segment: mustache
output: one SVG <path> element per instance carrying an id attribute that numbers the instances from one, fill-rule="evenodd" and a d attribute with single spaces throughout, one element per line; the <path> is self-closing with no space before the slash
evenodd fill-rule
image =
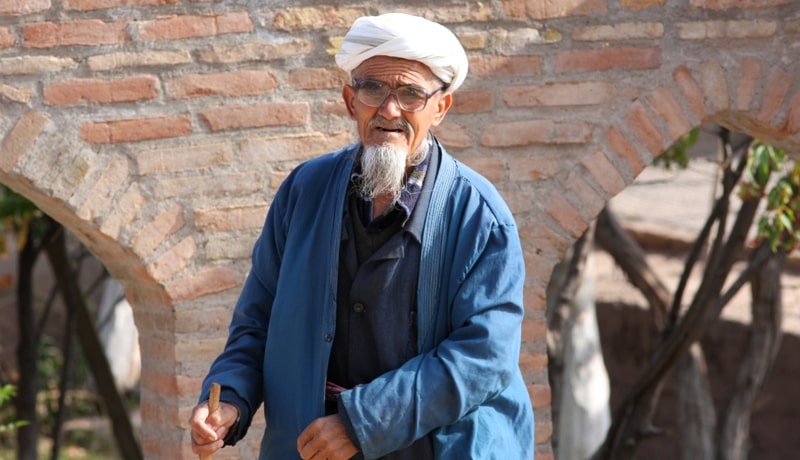
<path id="1" fill-rule="evenodd" d="M 378 128 L 388 130 L 402 130 L 410 133 L 414 131 L 410 124 L 405 119 L 388 120 L 378 117 L 371 119 L 368 125 L 369 128 Z"/>

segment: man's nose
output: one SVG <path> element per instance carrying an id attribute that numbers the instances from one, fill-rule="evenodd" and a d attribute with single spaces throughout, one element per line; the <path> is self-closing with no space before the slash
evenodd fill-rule
<path id="1" fill-rule="evenodd" d="M 390 92 L 384 100 L 379 107 L 379 113 L 381 113 L 384 118 L 392 118 L 399 117 L 402 111 L 398 102 L 396 94 Z"/>

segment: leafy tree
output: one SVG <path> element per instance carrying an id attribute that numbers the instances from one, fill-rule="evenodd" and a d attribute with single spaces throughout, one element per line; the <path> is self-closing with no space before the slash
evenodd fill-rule
<path id="1" fill-rule="evenodd" d="M 138 460 L 142 458 L 125 406 L 115 384 L 108 362 L 97 335 L 83 288 L 78 284 L 80 259 L 70 255 L 67 249 L 66 230 L 25 198 L 6 187 L 0 185 L 0 251 L 6 252 L 14 242 L 19 247 L 17 296 L 19 341 L 17 345 L 17 357 L 19 376 L 18 393 L 15 400 L 16 418 L 27 422 L 17 427 L 17 451 L 19 460 L 38 460 L 37 447 L 41 429 L 37 414 L 37 396 L 41 387 L 38 350 L 42 341 L 42 332 L 48 320 L 55 299 L 58 293 L 67 308 L 67 320 L 64 325 L 66 338 L 60 378 L 58 402 L 53 414 L 53 442 L 52 458 L 58 458 L 62 425 L 64 419 L 65 397 L 72 364 L 72 337 L 76 334 L 86 358 L 99 394 L 109 415 L 120 453 L 124 459 Z M 41 253 L 46 254 L 56 282 L 56 288 L 51 294 L 41 315 L 37 319 L 34 304 L 34 285 L 33 268 Z M 98 285 L 107 275 L 104 271 L 102 277 L 93 284 Z"/>
<path id="2" fill-rule="evenodd" d="M 16 395 L 16 390 L 14 386 L 10 384 L 0 386 L 0 411 L 2 411 L 7 402 L 11 400 Z M 0 418 L 0 434 L 11 432 L 29 423 L 23 420 L 12 420 L 3 422 L 3 418 Z"/>
<path id="3" fill-rule="evenodd" d="M 643 293 L 650 306 L 654 323 L 661 332 L 660 341 L 641 374 L 616 407 L 605 440 L 592 457 L 596 459 L 632 459 L 641 440 L 662 433 L 651 422 L 665 379 L 672 370 L 677 370 L 679 390 L 678 427 L 681 437 L 683 458 L 742 460 L 746 458 L 750 414 L 754 400 L 775 357 L 780 340 L 780 276 L 786 253 L 798 244 L 798 208 L 800 204 L 800 169 L 794 165 L 779 177 L 787 163 L 782 151 L 755 140 L 733 146 L 729 131 L 721 128 L 719 135 L 722 148 L 720 189 L 713 208 L 689 253 L 677 288 L 671 293 L 647 262 L 643 249 L 626 233 L 607 207 L 598 218 L 592 235 L 596 245 L 610 253 L 634 286 Z M 699 339 L 734 296 L 745 285 L 750 285 L 753 317 L 750 336 L 730 399 L 720 407 L 714 406 L 705 369 L 705 358 Z M 566 316 L 552 313 L 560 306 L 569 305 L 575 282 L 586 262 L 574 256 L 563 263 L 569 265 L 572 278 L 561 279 L 552 289 L 562 293 L 561 301 L 551 303 L 548 291 L 548 317 L 549 337 L 559 337 L 563 322 L 551 320 Z M 687 150 L 698 137 L 694 131 L 675 144 L 657 161 L 667 167 L 685 167 L 689 157 Z M 702 278 L 699 288 L 689 297 L 686 284 L 694 270 Z M 724 284 L 737 261 L 743 258 L 748 262 L 730 285 Z M 551 372 L 559 379 L 559 348 L 551 347 Z M 732 198 L 737 191 L 741 202 L 732 223 L 728 222 Z M 557 420 L 559 400 L 554 396 L 560 392 L 553 388 L 554 428 L 565 429 Z M 758 230 L 756 239 L 748 242 L 748 232 L 754 225 Z M 575 246 L 586 244 L 583 237 Z"/>

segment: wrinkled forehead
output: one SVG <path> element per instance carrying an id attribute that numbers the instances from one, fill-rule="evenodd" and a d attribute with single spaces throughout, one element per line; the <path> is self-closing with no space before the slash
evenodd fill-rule
<path id="1" fill-rule="evenodd" d="M 364 61 L 352 71 L 352 77 L 357 79 L 370 78 L 390 83 L 397 82 L 423 84 L 440 81 L 428 66 L 418 61 L 411 60 L 387 56 L 375 56 Z"/>

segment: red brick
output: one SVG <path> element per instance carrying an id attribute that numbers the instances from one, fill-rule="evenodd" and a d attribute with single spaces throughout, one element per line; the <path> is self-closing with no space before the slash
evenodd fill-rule
<path id="1" fill-rule="evenodd" d="M 673 79 L 676 82 L 693 113 L 702 121 L 706 115 L 706 110 L 703 93 L 693 76 L 690 69 L 684 65 L 680 65 L 673 71 Z"/>
<path id="2" fill-rule="evenodd" d="M 201 209 L 195 210 L 195 226 L 200 231 L 212 231 L 219 232 L 245 230 L 261 229 L 264 223 L 268 208 L 268 205 L 260 205 L 233 206 L 229 206 L 221 208 Z"/>
<path id="3" fill-rule="evenodd" d="M 0 100 L 4 99 L 10 101 L 17 102 L 23 104 L 27 104 L 31 99 L 33 95 L 33 91 L 29 90 L 29 89 L 17 87 L 0 83 Z"/>
<path id="4" fill-rule="evenodd" d="M 31 148 L 50 122 L 50 118 L 44 113 L 29 110 L 21 117 L 12 130 L 8 133 L 0 146 L 0 170 L 6 172 L 10 172 L 17 164 L 20 160 Z"/>
<path id="5" fill-rule="evenodd" d="M 504 99 L 507 105 L 511 107 L 554 106 L 568 106 L 591 105 L 608 103 L 611 99 L 614 85 L 610 82 L 589 81 L 591 82 L 575 82 L 553 83 L 538 85 L 513 86 L 504 90 Z"/>
<path id="6" fill-rule="evenodd" d="M 537 415 L 535 426 L 535 442 L 537 445 L 548 444 L 551 442 L 552 436 L 552 422 L 546 419 L 542 422 Z M 550 452 L 539 452 L 538 449 L 535 455 L 536 460 L 554 460 L 554 455 Z"/>
<path id="7" fill-rule="evenodd" d="M 196 391 L 200 388 L 202 381 L 202 377 L 188 377 L 171 373 L 157 372 L 153 372 L 143 369 L 141 376 L 141 384 L 153 388 L 158 388 L 161 395 L 169 396 L 184 396 Z M 150 408 L 155 412 L 163 412 L 156 408 Z M 180 422 L 175 419 L 174 423 Z"/>
<path id="8" fill-rule="evenodd" d="M 197 246 L 192 236 L 187 236 L 158 257 L 151 263 L 147 267 L 148 272 L 152 275 L 155 280 L 160 281 L 166 280 L 176 275 L 185 269 L 189 261 L 193 256 L 197 250 Z"/>
<path id="9" fill-rule="evenodd" d="M 766 38 L 774 36 L 778 27 L 777 21 L 757 20 L 746 20 L 728 21 L 716 20 L 714 21 L 707 21 L 685 22 L 676 24 L 679 39 L 688 40 L 729 39 L 749 39 Z"/>
<path id="10" fill-rule="evenodd" d="M 491 124 L 484 129 L 481 141 L 481 145 L 488 147 L 504 147 L 521 146 L 539 143 L 559 144 L 584 143 L 591 141 L 591 126 L 584 122 L 563 122 L 548 120 L 531 120 L 525 121 Z"/>
<path id="11" fill-rule="evenodd" d="M 745 58 L 741 60 L 740 69 L 740 77 L 739 84 L 737 89 L 735 106 L 737 110 L 748 111 L 754 96 L 756 85 L 760 77 L 761 69 L 761 61 L 751 58 Z"/>
<path id="12" fill-rule="evenodd" d="M 121 155 L 117 155 L 112 157 L 108 165 L 102 171 L 102 173 L 98 180 L 91 185 L 91 189 L 87 194 L 87 199 L 80 208 L 77 214 L 82 218 L 88 221 L 93 221 L 107 214 L 107 210 L 112 205 L 111 201 L 117 194 L 120 189 L 126 186 L 130 172 L 130 166 L 127 157 Z"/>
<path id="13" fill-rule="evenodd" d="M 173 40 L 221 35 L 235 33 L 248 33 L 253 31 L 253 24 L 247 12 L 231 12 L 224 14 L 181 16 L 175 16 L 164 17 L 149 21 L 138 23 L 138 39 L 146 41 Z"/>
<path id="14" fill-rule="evenodd" d="M 524 373 L 542 372 L 547 368 L 548 360 L 546 353 L 521 353 L 519 363 L 520 370 Z M 543 341 L 545 336 L 543 335 L 534 339 L 538 342 Z"/>
<path id="15" fill-rule="evenodd" d="M 202 111 L 200 115 L 213 131 L 272 126 L 301 126 L 307 123 L 310 115 L 308 103 L 286 103 L 274 103 L 254 105 L 228 106 L 212 108 Z"/>
<path id="16" fill-rule="evenodd" d="M 660 87 L 646 95 L 645 99 L 650 109 L 666 121 L 669 134 L 673 140 L 678 138 L 693 129 L 683 110 L 668 87 Z"/>
<path id="17" fill-rule="evenodd" d="M 699 8 L 721 10 L 735 9 L 752 8 L 772 8 L 781 5 L 791 4 L 792 0 L 689 0 L 689 6 L 693 8 Z"/>
<path id="18" fill-rule="evenodd" d="M 730 105 L 729 95 L 725 72 L 717 61 L 713 60 L 706 60 L 700 64 L 700 79 L 706 100 L 712 103 L 714 111 L 719 112 L 728 109 Z"/>
<path id="19" fill-rule="evenodd" d="M 167 293 L 172 302 L 196 299 L 199 298 L 239 287 L 242 281 L 242 274 L 237 271 L 227 267 L 218 266 L 209 268 L 198 272 L 189 274 L 171 281 L 166 286 Z"/>
<path id="20" fill-rule="evenodd" d="M 340 8 L 327 6 L 321 7 L 287 8 L 275 11 L 272 27 L 278 30 L 288 31 L 312 29 L 312 30 L 331 29 L 345 29 L 351 26 L 357 18 L 368 14 L 367 8 Z"/>
<path id="21" fill-rule="evenodd" d="M 542 245 L 537 245 L 525 251 L 526 261 L 526 277 L 530 280 L 534 280 L 530 287 L 526 286 L 523 295 L 526 314 L 534 316 L 544 316 L 547 309 L 546 290 L 546 280 L 549 280 L 553 269 L 563 256 L 565 250 L 560 252 L 560 257 L 549 259 L 545 256 L 529 257 Z M 561 238 L 566 248 L 573 244 L 567 238 Z M 529 273 L 535 270 L 535 273 Z"/>
<path id="22" fill-rule="evenodd" d="M 143 196 L 139 184 L 134 182 L 123 194 L 122 196 L 115 200 L 116 205 L 107 213 L 102 218 L 102 223 L 100 227 L 101 232 L 115 240 L 119 238 L 121 230 L 129 225 L 139 213 L 143 206 L 147 203 L 147 199 Z"/>
<path id="23" fill-rule="evenodd" d="M 570 0 L 548 1 L 504 0 L 503 1 L 503 8 L 505 13 L 510 16 L 520 18 L 544 19 L 565 17 L 570 16 L 603 16 L 607 14 L 607 6 L 608 0 Z"/>
<path id="24" fill-rule="evenodd" d="M 290 71 L 288 77 L 288 85 L 293 88 L 306 90 L 327 89 L 339 89 L 350 82 L 350 78 L 348 74 L 341 69 L 319 68 L 307 68 Z"/>
<path id="25" fill-rule="evenodd" d="M 789 108 L 786 121 L 783 130 L 787 135 L 792 136 L 797 135 L 800 131 L 800 92 L 798 92 L 790 99 Z"/>
<path id="26" fill-rule="evenodd" d="M 439 140 L 448 148 L 468 148 L 472 146 L 472 142 L 470 136 L 470 131 L 465 126 L 449 122 L 445 122 L 432 130 Z"/>
<path id="27" fill-rule="evenodd" d="M 474 90 L 459 90 L 453 97 L 453 103 L 448 113 L 461 114 L 488 112 L 492 110 L 493 106 L 493 96 L 491 91 L 483 89 L 478 89 Z"/>
<path id="28" fill-rule="evenodd" d="M 602 151 L 596 151 L 584 157 L 581 163 L 588 173 L 593 177 L 596 182 L 609 196 L 613 196 L 617 194 L 625 188 L 626 184 L 616 167 L 612 164 Z"/>
<path id="29" fill-rule="evenodd" d="M 151 221 L 142 228 L 134 237 L 132 241 L 133 251 L 143 259 L 159 246 L 162 242 L 185 226 L 184 211 L 180 205 L 176 204 L 162 211 Z"/>
<path id="30" fill-rule="evenodd" d="M 793 80 L 792 75 L 779 68 L 775 67 L 770 72 L 767 78 L 764 90 L 764 94 L 761 105 L 761 109 L 757 115 L 757 119 L 765 123 L 770 123 L 778 112 L 785 101 L 790 89 Z"/>
<path id="31" fill-rule="evenodd" d="M 525 319 L 522 323 L 522 340 L 526 342 L 531 342 L 531 343 L 540 341 L 546 337 L 547 329 L 547 322 L 544 318 L 536 320 L 532 319 Z"/>
<path id="32" fill-rule="evenodd" d="M 665 4 L 665 0 L 621 0 L 620 2 L 621 6 L 634 10 L 639 10 L 649 8 L 655 6 L 662 6 Z"/>
<path id="33" fill-rule="evenodd" d="M 273 190 L 277 190 L 283 182 L 287 178 L 291 171 L 273 171 L 270 177 L 270 186 Z"/>
<path id="34" fill-rule="evenodd" d="M 145 6 L 162 5 L 179 3 L 181 0 L 63 0 L 64 9 L 77 10 L 89 10 L 138 6 Z"/>
<path id="35" fill-rule="evenodd" d="M 177 334 L 201 334 L 202 337 L 227 337 L 227 327 L 230 321 L 233 305 L 227 304 L 216 306 L 187 309 L 175 312 L 175 323 L 174 332 Z"/>
<path id="36" fill-rule="evenodd" d="M 51 0 L 0 0 L 0 15 L 9 15 L 14 16 L 35 13 L 47 10 L 51 8 Z"/>
<path id="37" fill-rule="evenodd" d="M 166 83 L 167 92 L 172 98 L 181 99 L 208 96 L 225 96 L 230 97 L 259 95 L 273 91 L 277 83 L 277 79 L 272 73 L 262 70 L 242 70 L 240 71 L 205 74 L 192 74 L 173 79 Z"/>
<path id="38" fill-rule="evenodd" d="M 561 169 L 561 162 L 558 157 L 554 156 L 529 155 L 521 156 L 507 156 L 507 161 L 509 165 L 509 179 L 514 182 L 535 181 L 544 179 L 553 178 Z"/>
<path id="39" fill-rule="evenodd" d="M 633 176 L 636 176 L 644 169 L 647 164 L 642 158 L 640 154 L 616 128 L 610 127 L 606 134 L 606 139 L 609 145 L 620 158 L 627 162 L 631 169 Z"/>
<path id="40" fill-rule="evenodd" d="M 559 229 L 552 228 L 547 217 L 538 209 L 531 213 L 530 195 L 528 195 L 528 203 L 523 207 L 530 217 L 519 220 L 519 233 L 525 253 L 526 277 L 533 282 L 526 285 L 524 295 L 525 309 L 532 319 L 543 318 L 547 307 L 545 287 L 553 272 L 553 267 L 563 258 L 573 241 Z"/>
<path id="41" fill-rule="evenodd" d="M 414 10 L 415 14 L 434 20 L 442 24 L 448 24 L 468 22 L 487 22 L 493 20 L 494 14 L 492 5 L 487 2 L 454 2 L 456 3 L 429 4 Z"/>
<path id="42" fill-rule="evenodd" d="M 479 77 L 499 77 L 510 76 L 537 75 L 541 73 L 543 60 L 541 56 L 537 55 L 494 56 L 481 55 L 479 56 L 469 56 L 469 68 L 471 75 Z"/>
<path id="43" fill-rule="evenodd" d="M 566 176 L 561 182 L 564 190 L 569 190 L 579 202 L 576 206 L 587 221 L 594 219 L 602 210 L 606 205 L 608 200 L 612 195 L 608 193 L 602 193 L 597 188 L 599 184 L 605 184 L 605 181 L 609 181 L 609 178 L 601 178 L 589 176 L 583 171 L 577 168 L 573 168 L 568 171 Z M 619 174 L 615 174 L 614 177 L 619 177 Z M 599 188 L 604 189 L 603 185 Z"/>
<path id="44" fill-rule="evenodd" d="M 167 50 L 162 51 L 156 50 L 145 50 L 141 52 L 119 52 L 90 56 L 86 61 L 91 71 L 100 71 L 115 70 L 130 67 L 144 67 L 167 66 L 177 67 L 178 65 L 191 63 L 193 59 L 190 52 L 186 50 L 171 51 Z"/>
<path id="45" fill-rule="evenodd" d="M 528 384 L 528 390 L 534 410 L 535 409 L 540 409 L 551 406 L 551 393 L 549 385 L 543 384 Z"/>
<path id="46" fill-rule="evenodd" d="M 82 124 L 80 128 L 81 136 L 87 143 L 102 144 L 128 142 L 184 136 L 190 134 L 192 130 L 190 117 L 186 116 L 166 116 L 149 118 L 114 120 L 95 122 L 89 122 Z"/>
<path id="47" fill-rule="evenodd" d="M 664 25 L 660 23 L 648 22 L 630 22 L 607 25 L 594 25 L 573 29 L 571 36 L 574 41 L 593 41 L 597 42 L 642 39 L 655 39 L 663 37 L 664 29 Z"/>
<path id="48" fill-rule="evenodd" d="M 506 169 L 505 162 L 500 158 L 481 156 L 460 156 L 459 160 L 471 168 L 475 170 L 490 181 L 494 183 L 498 183 L 504 181 L 506 177 Z"/>
<path id="49" fill-rule="evenodd" d="M 627 119 L 631 129 L 636 136 L 655 158 L 663 152 L 664 140 L 660 131 L 656 124 L 647 113 L 642 105 L 638 101 L 633 103 L 628 111 L 626 119 Z"/>
<path id="50" fill-rule="evenodd" d="M 225 143 L 218 143 L 214 144 L 194 144 L 170 148 L 145 151 L 137 154 L 135 158 L 139 174 L 144 175 L 181 172 L 191 170 L 196 170 L 230 164 L 233 160 L 233 154 L 231 146 Z"/>
<path id="51" fill-rule="evenodd" d="M 23 27 L 22 32 L 24 46 L 30 48 L 44 48 L 61 46 L 80 45 L 90 46 L 122 44 L 129 41 L 129 36 L 127 32 L 127 21 L 105 22 L 94 19 L 86 19 L 57 23 L 51 22 L 30 24 Z"/>
<path id="52" fill-rule="evenodd" d="M 157 200 L 180 198 L 187 200 L 201 198 L 206 199 L 223 197 L 230 200 L 234 197 L 249 197 L 259 193 L 263 193 L 263 178 L 261 173 L 250 168 L 248 172 L 238 173 L 212 171 L 202 174 L 167 176 L 158 180 L 158 187 L 151 191 L 151 198 Z"/>
<path id="53" fill-rule="evenodd" d="M 8 28 L 4 27 L 0 27 L 0 48 L 8 48 L 13 46 L 16 42 L 15 38 L 12 35 Z"/>
<path id="54" fill-rule="evenodd" d="M 661 48 L 655 47 L 609 47 L 598 49 L 585 49 L 564 51 L 557 54 L 554 65 L 556 71 L 564 72 L 575 71 L 579 72 L 600 71 L 615 69 L 652 69 L 661 67 Z"/>
<path id="55" fill-rule="evenodd" d="M 208 49 L 199 51 L 199 61 L 207 63 L 233 63 L 247 61 L 266 61 L 288 57 L 306 55 L 312 52 L 316 44 L 310 40 L 302 40 L 294 39 L 290 41 L 279 43 L 261 39 L 253 39 L 249 37 L 244 37 L 234 45 L 213 44 Z"/>
<path id="56" fill-rule="evenodd" d="M 320 113 L 349 119 L 350 115 L 343 101 L 341 99 L 337 100 L 327 100 L 319 102 L 319 109 Z"/>
<path id="57" fill-rule="evenodd" d="M 128 102 L 150 99 L 157 97 L 157 78 L 150 76 L 136 76 L 114 80 L 85 79 L 64 81 L 51 84 L 44 87 L 43 96 L 49 105 L 64 105 L 75 104 L 85 101 L 91 103 L 105 103 Z"/>
<path id="58" fill-rule="evenodd" d="M 248 138 L 242 141 L 239 149 L 240 155 L 239 159 L 246 164 L 266 164 L 278 162 L 298 162 L 309 159 L 327 152 L 339 149 L 343 146 L 353 142 L 354 138 L 350 132 L 340 132 L 331 134 L 317 133 L 287 136 L 286 135 L 262 138 Z"/>
<path id="59" fill-rule="evenodd" d="M 550 194 L 545 203 L 545 212 L 551 217 L 556 220 L 563 229 L 568 232 L 571 237 L 575 239 L 579 238 L 589 225 L 580 214 L 565 198 L 560 192 L 555 192 Z"/>
<path id="60" fill-rule="evenodd" d="M 526 6 L 527 0 L 503 0 L 502 2 L 503 10 L 505 14 L 511 17 L 518 18 L 525 18 L 526 16 L 527 7 Z"/>

